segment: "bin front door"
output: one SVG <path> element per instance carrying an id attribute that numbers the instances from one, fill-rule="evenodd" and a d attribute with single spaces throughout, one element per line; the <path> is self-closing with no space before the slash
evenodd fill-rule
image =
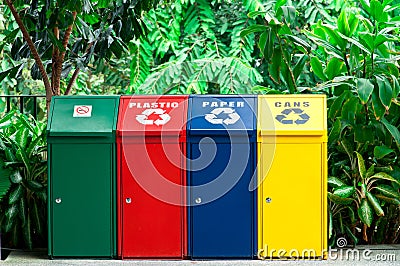
<path id="1" fill-rule="evenodd" d="M 191 158 L 192 162 L 190 179 L 191 185 L 191 228 L 191 254 L 193 258 L 220 258 L 224 257 L 235 258 L 252 258 L 252 242 L 253 218 L 253 195 L 249 188 L 249 184 L 253 174 L 251 170 L 253 149 L 250 152 L 250 144 L 236 143 L 232 145 L 228 143 L 208 144 L 191 144 Z"/>
<path id="2" fill-rule="evenodd" d="M 156 142 L 144 144 L 124 143 L 122 150 L 122 203 L 122 254 L 122 258 L 183 258 L 183 240 L 184 228 L 183 222 L 184 209 L 183 205 L 184 201 L 181 185 L 183 181 L 183 171 L 179 165 L 183 160 L 179 144 L 165 143 L 161 144 L 161 139 L 156 138 Z M 172 183 L 176 185 L 169 187 Z"/>
<path id="3" fill-rule="evenodd" d="M 259 255 L 265 257 L 301 257 L 308 258 L 308 253 L 312 257 L 316 256 L 320 257 L 323 245 L 323 203 L 322 194 L 323 188 L 322 159 L 323 149 L 321 144 L 284 144 L 261 144 L 261 173 L 264 178 L 260 195 L 260 202 L 262 213 L 262 226 L 259 226 L 261 235 L 261 242 L 259 248 Z"/>
<path id="4" fill-rule="evenodd" d="M 113 232 L 112 198 L 113 178 L 113 144 L 71 144 L 51 144 L 51 153 L 52 158 L 50 167 L 52 179 L 51 184 L 51 199 L 52 231 L 52 256 L 112 257 L 114 253 Z"/>

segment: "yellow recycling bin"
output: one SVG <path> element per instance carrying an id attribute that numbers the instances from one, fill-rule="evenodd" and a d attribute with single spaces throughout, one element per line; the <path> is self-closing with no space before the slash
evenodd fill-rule
<path id="1" fill-rule="evenodd" d="M 325 259 L 327 255 L 327 130 L 326 99 L 325 95 L 266 95 L 258 97 L 258 164 L 258 258 L 263 259 Z"/>

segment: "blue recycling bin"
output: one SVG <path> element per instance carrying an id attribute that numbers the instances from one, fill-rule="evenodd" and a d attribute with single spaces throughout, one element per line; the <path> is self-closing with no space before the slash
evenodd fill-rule
<path id="1" fill-rule="evenodd" d="M 256 182 L 256 126 L 257 96 L 223 95 L 214 96 L 210 95 L 197 95 L 189 97 L 189 114 L 187 126 L 188 142 L 188 207 L 188 242 L 188 254 L 192 259 L 233 258 L 250 259 L 256 257 L 257 250 L 256 193 L 253 189 Z"/>

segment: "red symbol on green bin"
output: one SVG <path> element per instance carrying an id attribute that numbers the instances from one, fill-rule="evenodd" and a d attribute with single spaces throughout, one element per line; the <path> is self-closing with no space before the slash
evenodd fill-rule
<path id="1" fill-rule="evenodd" d="M 82 114 L 87 114 L 90 110 L 91 109 L 87 106 L 79 106 L 76 108 L 76 112 L 79 114 L 84 115 Z"/>

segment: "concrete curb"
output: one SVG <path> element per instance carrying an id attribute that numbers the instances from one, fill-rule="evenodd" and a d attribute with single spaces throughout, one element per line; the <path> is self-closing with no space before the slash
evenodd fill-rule
<path id="1" fill-rule="evenodd" d="M 12 251 L 6 260 L 0 262 L 3 265 L 27 265 L 32 266 L 63 265 L 102 265 L 106 266 L 123 265 L 167 266 L 185 266 L 194 265 L 209 266 L 213 265 L 222 266 L 235 265 L 244 266 L 276 264 L 287 265 L 352 265 L 360 266 L 373 265 L 400 265 L 400 245 L 377 245 L 375 246 L 357 246 L 356 248 L 340 249 L 334 249 L 330 250 L 328 260 L 319 261 L 301 260 L 267 260 L 263 261 L 257 260 L 211 260 L 207 261 L 175 260 L 128 260 L 124 261 L 118 260 L 84 259 L 64 259 L 50 260 L 48 259 L 46 250 L 24 251 Z"/>

